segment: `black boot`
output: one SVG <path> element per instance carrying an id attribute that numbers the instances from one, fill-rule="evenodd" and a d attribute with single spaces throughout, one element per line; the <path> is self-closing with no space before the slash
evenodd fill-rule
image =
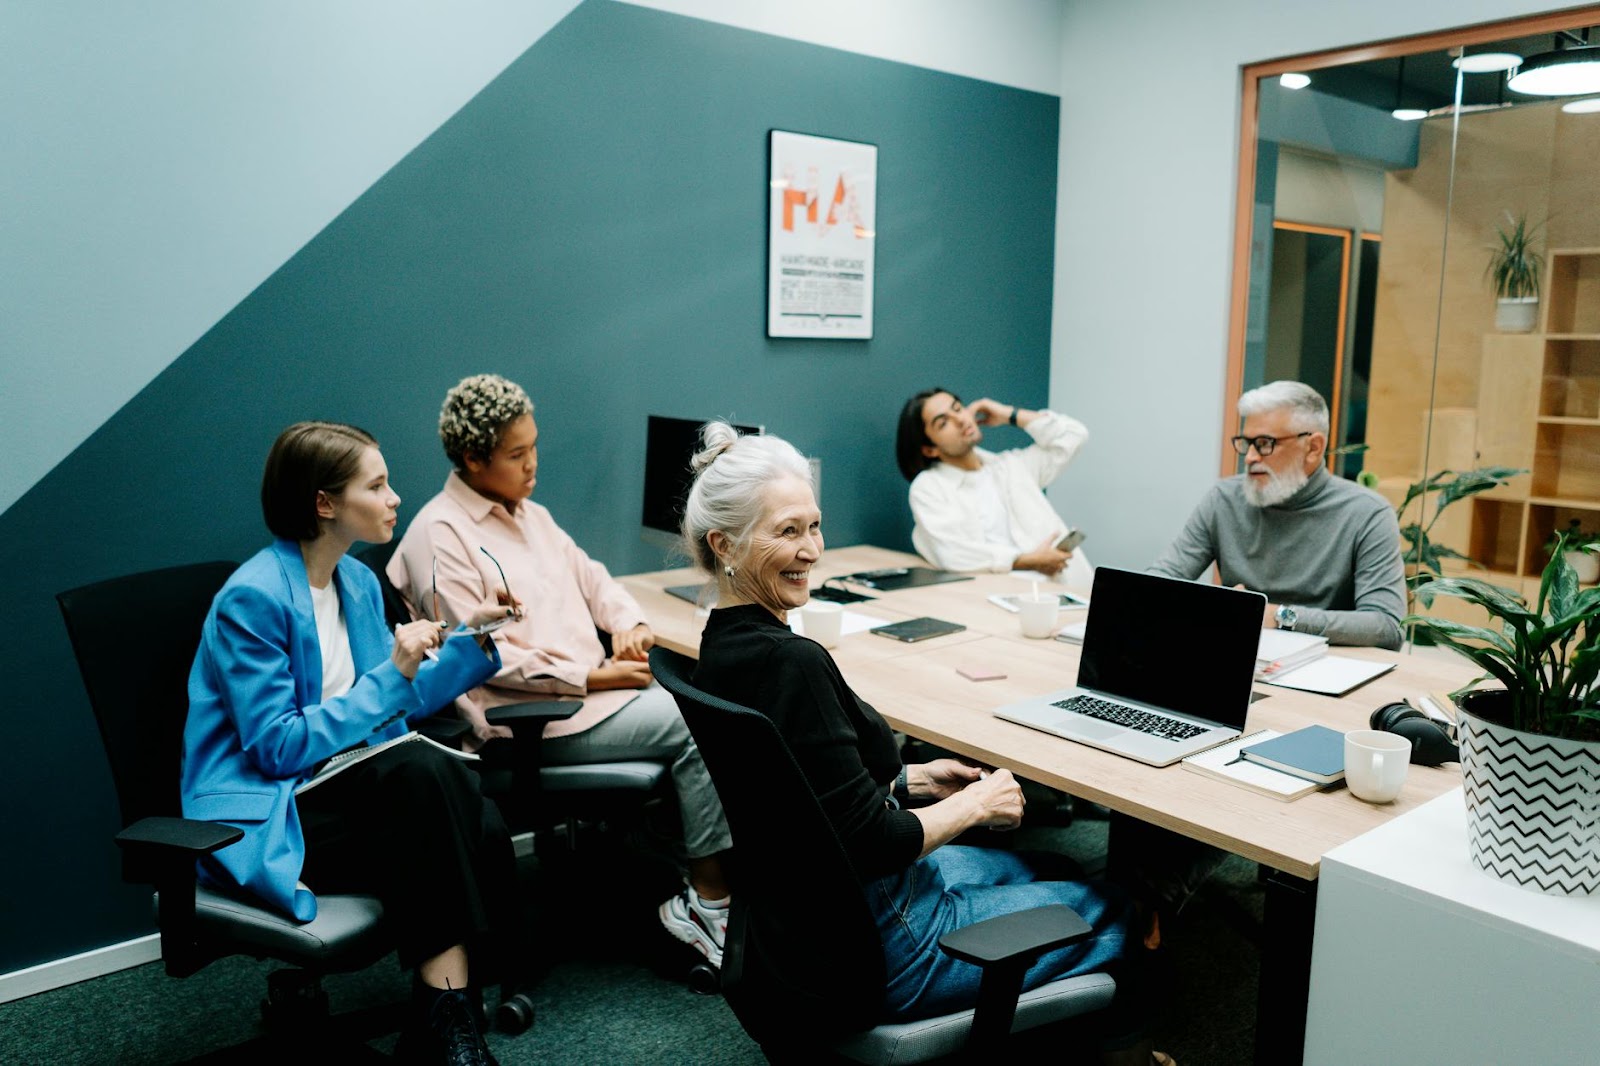
<path id="1" fill-rule="evenodd" d="M 396 1046 L 397 1061 L 424 1066 L 500 1066 L 483 1039 L 480 1017 L 468 994 L 461 990 L 442 991 L 423 985 L 419 982 L 412 993 L 413 1013 Z"/>

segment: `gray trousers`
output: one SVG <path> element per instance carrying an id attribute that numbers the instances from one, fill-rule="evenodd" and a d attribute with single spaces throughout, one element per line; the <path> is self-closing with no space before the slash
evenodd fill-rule
<path id="1" fill-rule="evenodd" d="M 644 760 L 668 762 L 678 800 L 684 831 L 684 848 L 689 858 L 702 858 L 730 848 L 730 833 L 716 792 L 697 747 L 670 693 L 654 682 L 623 708 L 581 733 L 542 740 L 540 759 L 549 765 L 571 765 L 624 760 Z"/>

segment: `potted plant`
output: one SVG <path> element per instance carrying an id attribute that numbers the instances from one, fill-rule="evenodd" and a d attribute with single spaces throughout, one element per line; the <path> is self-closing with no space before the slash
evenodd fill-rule
<path id="1" fill-rule="evenodd" d="M 1495 327 L 1504 332 L 1530 332 L 1537 323 L 1542 261 L 1533 246 L 1542 224 L 1529 226 L 1526 216 L 1513 216 L 1508 210 L 1505 225 L 1497 228 L 1499 244 L 1493 246 L 1485 276 L 1492 282 L 1497 298 Z"/>
<path id="2" fill-rule="evenodd" d="M 1410 485 L 1397 510 L 1397 515 L 1402 523 L 1403 558 L 1407 567 L 1408 610 L 1414 610 L 1415 592 L 1419 587 L 1443 577 L 1442 560 L 1449 558 L 1474 563 L 1467 555 L 1431 540 L 1430 533 L 1443 511 L 1455 502 L 1488 490 L 1508 484 L 1511 478 L 1527 472 L 1526 469 L 1495 466 L 1463 471 L 1442 470 Z M 1406 521 L 1406 511 L 1419 497 L 1422 501 L 1420 517 L 1427 521 Z M 1431 516 L 1427 510 L 1427 496 L 1435 494 Z"/>
<path id="3" fill-rule="evenodd" d="M 1554 552 L 1564 537 L 1565 543 L 1564 551 L 1568 565 L 1573 567 L 1580 584 L 1592 585 L 1600 581 L 1600 534 L 1582 531 L 1580 519 L 1573 518 L 1565 531 L 1554 531 L 1543 547 L 1548 552 Z"/>
<path id="4" fill-rule="evenodd" d="M 1443 594 L 1473 602 L 1487 611 L 1493 624 L 1483 628 L 1415 614 L 1404 620 L 1483 668 L 1486 674 L 1458 696 L 1461 760 L 1468 818 L 1469 851 L 1474 863 L 1490 874 L 1549 893 L 1586 895 L 1600 893 L 1600 685 L 1600 589 L 1581 589 L 1565 554 L 1566 537 L 1559 533 L 1533 607 L 1517 593 L 1472 577 L 1438 578 L 1418 588 L 1424 606 Z M 1499 684 L 1483 688 L 1472 687 L 1490 678 Z"/>

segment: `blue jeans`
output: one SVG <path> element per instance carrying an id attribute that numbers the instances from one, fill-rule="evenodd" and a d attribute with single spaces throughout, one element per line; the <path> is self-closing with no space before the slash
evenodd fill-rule
<path id="1" fill-rule="evenodd" d="M 1106 970 L 1121 960 L 1129 933 L 1128 901 L 1120 891 L 1106 883 L 1040 880 L 1026 856 L 1003 850 L 945 845 L 900 872 L 866 884 L 865 893 L 880 933 L 888 976 L 887 1007 L 894 1021 L 906 1021 L 972 1008 L 977 1000 L 981 969 L 941 952 L 937 940 L 947 932 L 982 920 L 1048 904 L 1066 904 L 1079 914 L 1094 930 L 1086 939 L 1043 955 L 1024 977 L 1024 992 L 1058 978 Z"/>

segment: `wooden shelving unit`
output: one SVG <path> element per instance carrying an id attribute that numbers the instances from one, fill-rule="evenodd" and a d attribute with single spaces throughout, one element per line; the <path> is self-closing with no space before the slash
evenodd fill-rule
<path id="1" fill-rule="evenodd" d="M 1541 333 L 1522 336 L 1491 335 L 1484 338 L 1479 390 L 1479 461 L 1484 464 L 1524 467 L 1531 471 L 1505 488 L 1474 499 L 1469 555 L 1492 570 L 1517 578 L 1537 577 L 1546 563 L 1543 545 L 1553 531 L 1578 518 L 1586 528 L 1600 527 L 1600 248 L 1550 250 Z"/>

